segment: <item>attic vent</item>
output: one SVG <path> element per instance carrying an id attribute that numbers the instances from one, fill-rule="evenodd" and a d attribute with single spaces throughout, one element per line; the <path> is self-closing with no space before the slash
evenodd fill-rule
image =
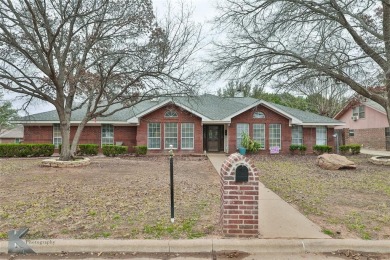
<path id="1" fill-rule="evenodd" d="M 254 118 L 265 118 L 265 114 L 262 112 L 254 112 L 253 117 Z"/>
<path id="2" fill-rule="evenodd" d="M 178 117 L 177 112 L 173 110 L 168 110 L 167 112 L 166 110 L 165 117 L 171 118 L 176 117 Z"/>

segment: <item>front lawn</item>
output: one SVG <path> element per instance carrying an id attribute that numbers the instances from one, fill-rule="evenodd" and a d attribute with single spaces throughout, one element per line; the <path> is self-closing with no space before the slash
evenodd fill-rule
<path id="1" fill-rule="evenodd" d="M 39 166 L 41 159 L 0 159 L 0 239 L 6 239 L 9 230 L 25 227 L 31 228 L 26 238 L 116 238 L 131 239 L 146 238 L 163 239 L 192 238 L 218 235 L 217 223 L 219 218 L 220 198 L 220 185 L 218 175 L 209 161 L 202 157 L 175 157 L 174 169 L 175 205 L 175 224 L 170 224 L 170 203 L 169 162 L 167 157 L 148 157 L 108 158 L 93 158 L 90 166 L 78 168 L 44 168 Z"/>
<path id="2" fill-rule="evenodd" d="M 260 171 L 260 180 L 267 187 L 272 190 L 314 222 L 323 227 L 323 232 L 337 238 L 386 239 L 390 239 L 390 167 L 374 165 L 367 161 L 370 156 L 362 155 L 351 156 L 347 158 L 357 163 L 357 170 L 330 171 L 322 169 L 315 165 L 316 156 L 309 155 L 305 156 L 276 156 L 256 156 L 252 157 Z"/>

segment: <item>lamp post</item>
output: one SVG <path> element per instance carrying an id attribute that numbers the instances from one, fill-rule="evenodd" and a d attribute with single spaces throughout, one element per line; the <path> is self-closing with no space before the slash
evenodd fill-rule
<path id="1" fill-rule="evenodd" d="M 169 158 L 170 156 L 170 192 L 171 210 L 171 223 L 174 223 L 174 188 L 173 171 L 173 145 L 170 145 Z"/>
<path id="2" fill-rule="evenodd" d="M 336 137 L 336 153 L 339 154 L 339 144 L 338 135 L 336 132 L 333 136 L 335 139 Z"/>

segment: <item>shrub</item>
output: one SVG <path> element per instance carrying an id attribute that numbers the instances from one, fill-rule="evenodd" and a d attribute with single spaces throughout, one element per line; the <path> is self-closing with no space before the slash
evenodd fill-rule
<path id="1" fill-rule="evenodd" d="M 81 155 L 96 155 L 98 154 L 98 150 L 99 146 L 96 144 L 79 144 L 78 147 L 78 154 Z"/>
<path id="2" fill-rule="evenodd" d="M 332 151 L 332 147 L 327 145 L 317 145 L 313 146 L 313 148 L 314 152 L 318 154 L 329 153 Z"/>
<path id="3" fill-rule="evenodd" d="M 359 154 L 361 149 L 361 145 L 359 144 L 351 144 L 347 145 L 343 145 L 339 147 L 341 153 L 344 154 L 351 152 L 349 153 L 353 154 Z"/>
<path id="4" fill-rule="evenodd" d="M 298 149 L 299 145 L 291 144 L 293 145 L 290 145 L 289 149 L 292 154 L 296 151 L 298 151 Z"/>
<path id="5" fill-rule="evenodd" d="M 350 144 L 349 146 L 351 150 L 351 153 L 354 154 L 359 154 L 361 149 L 361 145 L 359 144 Z"/>
<path id="6" fill-rule="evenodd" d="M 102 149 L 105 156 L 117 156 L 115 155 L 123 154 L 127 153 L 128 147 L 126 146 L 107 145 L 103 145 Z"/>
<path id="7" fill-rule="evenodd" d="M 345 154 L 349 152 L 350 150 L 350 146 L 348 145 L 341 145 L 339 148 L 341 154 Z"/>
<path id="8" fill-rule="evenodd" d="M 298 148 L 298 150 L 302 153 L 304 153 L 307 149 L 306 145 L 300 145 Z"/>
<path id="9" fill-rule="evenodd" d="M 54 152 L 54 145 L 52 144 L 0 144 L 0 157 L 36 157 L 43 156 L 47 157 L 52 155 Z"/>
<path id="10" fill-rule="evenodd" d="M 146 155 L 147 153 L 147 146 L 145 145 L 141 145 L 137 146 L 134 146 L 135 151 L 136 155 Z"/>
<path id="11" fill-rule="evenodd" d="M 294 144 L 290 145 L 289 149 L 292 154 L 296 153 L 294 152 L 296 151 L 300 151 L 301 155 L 302 154 L 307 150 L 307 147 L 304 145 L 299 145 Z"/>

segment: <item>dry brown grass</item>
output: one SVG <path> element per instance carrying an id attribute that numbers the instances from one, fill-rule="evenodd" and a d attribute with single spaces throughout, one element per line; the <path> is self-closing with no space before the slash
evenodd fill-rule
<path id="1" fill-rule="evenodd" d="M 390 167 L 374 165 L 368 162 L 369 156 L 361 155 L 347 157 L 358 165 L 356 170 L 331 171 L 322 169 L 315 165 L 316 156 L 297 156 L 253 156 L 257 166 L 260 170 L 260 181 L 288 202 L 296 207 L 309 218 L 322 227 L 324 232 L 334 237 L 341 238 L 390 239 Z"/>
<path id="2" fill-rule="evenodd" d="M 0 159 L 0 239 L 6 239 L 8 231 L 22 227 L 30 227 L 28 238 L 125 238 L 129 239 L 146 238 L 189 238 L 218 235 L 217 224 L 219 213 L 219 177 L 209 161 L 204 158 L 175 157 L 175 224 L 170 224 L 170 204 L 169 163 L 167 157 L 142 157 L 138 158 L 93 158 L 90 167 L 61 169 L 55 168 L 43 168 L 39 166 L 40 159 Z"/>

